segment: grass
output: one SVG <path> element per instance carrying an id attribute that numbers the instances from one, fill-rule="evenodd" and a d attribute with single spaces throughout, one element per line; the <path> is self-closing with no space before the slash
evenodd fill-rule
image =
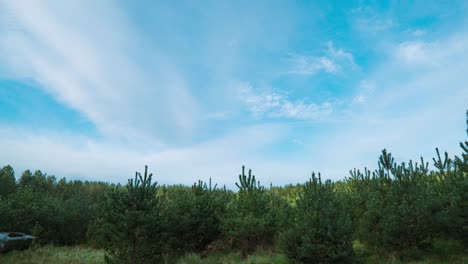
<path id="1" fill-rule="evenodd" d="M 197 264 L 201 263 L 208 264 L 217 264 L 221 263 L 230 264 L 285 264 L 289 263 L 287 259 L 284 255 L 280 254 L 262 251 L 258 251 L 253 255 L 249 256 L 245 259 L 242 259 L 240 253 L 236 253 L 234 252 L 222 254 L 217 254 L 211 255 L 205 258 L 201 258 L 198 254 L 190 254 L 183 257 L 177 261 L 177 264 Z"/>
<path id="2" fill-rule="evenodd" d="M 188 255 L 180 259 L 176 264 L 197 264 L 201 263 L 214 264 L 222 263 L 231 264 L 284 264 L 289 263 L 286 257 L 280 254 L 270 255 L 254 255 L 243 260 L 238 253 L 228 253 L 230 254 L 210 256 L 206 258 L 202 259 L 199 255 L 193 254 Z M 428 257 L 422 260 L 416 261 L 402 261 L 391 257 L 384 260 L 374 256 L 372 256 L 367 258 L 356 261 L 356 263 L 383 264 L 468 264 L 468 260 L 467 256 L 453 256 L 449 258 L 443 259 L 436 257 Z"/>
<path id="3" fill-rule="evenodd" d="M 59 264 L 83 264 L 87 263 L 94 264 L 99 264 L 104 263 L 104 251 L 81 246 L 67 247 L 44 246 L 23 251 L 16 251 L 0 254 L 0 263 L 13 264 L 44 264 L 48 263 Z M 395 257 L 389 257 L 383 260 L 372 254 L 364 248 L 362 244 L 356 243 L 354 246 L 357 257 L 358 263 L 401 264 L 468 264 L 468 255 L 460 253 L 459 245 L 453 245 L 444 242 L 437 249 L 446 253 L 441 255 L 442 252 L 437 252 L 438 256 L 428 256 L 422 260 L 418 261 L 402 261 Z M 289 263 L 287 259 L 284 255 L 268 251 L 259 250 L 255 254 L 243 259 L 240 254 L 236 252 L 212 254 L 204 258 L 196 254 L 188 254 L 177 260 L 176 264 L 197 264 L 201 263 L 212 264 L 224 263 L 229 264 L 284 264 Z"/>
<path id="4" fill-rule="evenodd" d="M 22 251 L 13 251 L 2 254 L 0 254 L 0 263 L 23 264 L 48 264 L 52 263 L 57 264 L 89 264 L 100 264 L 104 263 L 104 251 L 90 248 L 77 246 L 73 247 L 65 247 L 43 246 L 45 247 L 33 248 Z"/>
<path id="5" fill-rule="evenodd" d="M 464 250 L 463 246 L 459 242 L 451 240 L 436 240 L 433 248 L 430 254 L 420 255 L 421 260 L 410 260 L 404 261 L 395 256 L 390 255 L 384 259 L 374 254 L 362 244 L 357 241 L 354 241 L 353 246 L 356 256 L 357 262 L 361 263 L 378 264 L 468 264 L 468 256 Z"/>

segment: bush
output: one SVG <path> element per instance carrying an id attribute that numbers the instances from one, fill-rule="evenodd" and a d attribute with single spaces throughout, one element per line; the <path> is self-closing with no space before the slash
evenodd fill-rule
<path id="1" fill-rule="evenodd" d="M 67 182 L 64 178 L 57 183 L 54 177 L 43 174 L 38 171 L 31 175 L 29 171 L 25 171 L 15 192 L 0 200 L 0 231 L 17 231 L 35 235 L 39 237 L 39 242 L 44 243 L 52 243 L 60 245 L 66 245 L 79 244 L 85 242 L 86 238 L 86 234 L 90 222 L 95 219 L 97 214 L 93 207 L 101 198 L 107 185 L 95 183 Z M 90 190 L 98 186 L 102 189 L 98 192 L 94 193 Z"/>
<path id="2" fill-rule="evenodd" d="M 166 243 L 168 250 L 171 254 L 179 254 L 187 252 L 199 252 L 206 248 L 208 244 L 219 238 L 221 233 L 220 218 L 224 213 L 226 205 L 230 198 L 230 193 L 224 189 L 219 189 L 211 185 L 211 178 L 208 185 L 200 181 L 190 188 L 181 186 L 171 187 L 165 187 L 161 195 L 163 207 L 162 216 L 164 223 L 167 238 Z"/>

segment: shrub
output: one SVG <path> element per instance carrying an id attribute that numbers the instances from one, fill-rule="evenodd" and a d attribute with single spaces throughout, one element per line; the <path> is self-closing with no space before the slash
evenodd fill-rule
<path id="1" fill-rule="evenodd" d="M 211 178 L 208 185 L 200 180 L 191 187 L 181 187 L 181 186 L 165 188 L 161 197 L 164 204 L 162 214 L 167 238 L 166 243 L 168 250 L 171 254 L 180 254 L 186 252 L 199 252 L 204 249 L 210 243 L 219 238 L 221 232 L 220 221 L 220 217 L 224 214 L 225 208 L 230 196 L 229 192 L 224 189 L 219 189 L 215 186 L 211 186 Z"/>

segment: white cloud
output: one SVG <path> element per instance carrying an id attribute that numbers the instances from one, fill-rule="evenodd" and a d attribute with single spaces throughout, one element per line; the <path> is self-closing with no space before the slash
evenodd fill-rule
<path id="1" fill-rule="evenodd" d="M 399 45 L 396 52 L 399 59 L 404 62 L 408 64 L 432 64 L 429 53 L 432 49 L 428 43 L 422 42 L 404 42 Z"/>
<path id="2" fill-rule="evenodd" d="M 412 31 L 412 35 L 414 35 L 416 37 L 420 37 L 426 35 L 427 31 L 426 33 L 426 30 L 420 29 L 416 29 Z"/>
<path id="3" fill-rule="evenodd" d="M 43 89 L 57 100 L 83 114 L 94 124 L 103 135 L 122 139 L 141 140 L 157 143 L 160 139 L 187 136 L 194 130 L 200 117 L 198 104 L 193 99 L 183 73 L 164 55 L 154 46 L 150 49 L 145 49 L 141 37 L 115 3 L 111 1 L 80 1 L 76 2 L 50 1 L 26 1 L 18 0 L 2 2 L 17 26 L 3 33 L 0 42 L 0 55 L 14 77 L 32 79 Z"/>
<path id="4" fill-rule="evenodd" d="M 468 52 L 468 36 L 462 34 L 452 36 L 442 41 L 414 41 L 402 42 L 395 46 L 392 56 L 393 56 L 394 63 L 401 67 L 410 67 L 422 69 L 433 69 L 442 70 L 441 68 L 451 67 L 454 64 L 462 63 Z"/>
<path id="5" fill-rule="evenodd" d="M 353 102 L 360 104 L 363 104 L 367 102 L 370 96 L 374 93 L 376 86 L 375 82 L 374 82 L 370 80 L 362 80 L 359 85 L 358 92 L 358 94 L 353 98 Z"/>
<path id="6" fill-rule="evenodd" d="M 264 116 L 274 118 L 306 119 L 320 119 L 330 115 L 333 110 L 333 105 L 329 102 L 325 102 L 321 104 L 309 103 L 300 100 L 294 101 L 289 100 L 287 94 L 273 91 L 257 91 L 248 84 L 241 84 L 239 87 L 240 99 L 246 106 L 251 113 L 256 117 L 260 117 Z"/>
<path id="7" fill-rule="evenodd" d="M 350 69 L 354 69 L 358 68 L 351 53 L 346 52 L 342 49 L 336 49 L 331 41 L 327 43 L 327 49 L 324 56 L 316 57 L 310 57 L 303 55 L 292 54 L 291 59 L 293 63 L 293 68 L 289 73 L 293 74 L 306 75 L 311 75 L 321 71 L 331 74 L 335 74 L 341 72 L 345 66 Z"/>
<path id="8" fill-rule="evenodd" d="M 347 63 L 347 64 L 351 66 L 351 68 L 356 68 L 357 66 L 355 63 L 354 58 L 352 54 L 348 52 L 346 52 L 342 49 L 335 49 L 333 42 L 329 41 L 327 44 L 328 48 L 328 55 L 336 61 L 343 61 Z"/>

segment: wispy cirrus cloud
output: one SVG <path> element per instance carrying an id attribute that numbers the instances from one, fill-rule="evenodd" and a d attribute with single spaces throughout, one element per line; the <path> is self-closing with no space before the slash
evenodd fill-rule
<path id="1" fill-rule="evenodd" d="M 329 41 L 327 44 L 327 49 L 323 56 L 310 56 L 294 54 L 290 54 L 293 66 L 289 73 L 293 74 L 306 75 L 310 75 L 315 74 L 320 72 L 324 72 L 330 74 L 336 74 L 340 72 L 345 68 L 350 69 L 354 69 L 359 68 L 355 62 L 354 57 L 351 53 L 347 52 L 342 49 L 335 49 L 333 42 Z"/>
<path id="2" fill-rule="evenodd" d="M 12 26 L 5 29 L 0 40 L 0 54 L 12 75 L 20 79 L 31 79 L 59 102 L 81 113 L 89 119 L 104 136 L 125 139 L 138 139 L 157 143 L 158 138 L 166 138 L 187 136 L 195 127 L 200 116 L 198 106 L 191 93 L 189 85 L 180 69 L 155 46 L 149 54 L 142 51 L 141 37 L 120 7 L 114 1 L 84 1 L 65 3 L 57 0 L 46 4 L 42 1 L 3 1 L 2 6 L 8 13 Z M 183 109 L 174 104 L 175 100 L 183 105 Z M 159 106 L 149 109 L 153 105 Z"/>
<path id="3" fill-rule="evenodd" d="M 409 41 L 400 43 L 394 47 L 393 56 L 395 62 L 407 67 L 439 68 L 449 66 L 448 64 L 455 62 L 457 63 L 462 62 L 462 58 L 465 58 L 468 51 L 468 36 L 462 34 L 460 35 L 454 35 L 443 41 Z"/>
<path id="4" fill-rule="evenodd" d="M 305 100 L 290 100 L 286 92 L 268 90 L 260 91 L 255 89 L 248 84 L 241 84 L 239 87 L 239 95 L 240 99 L 247 108 L 250 113 L 255 117 L 285 118 L 294 119 L 301 119 L 305 120 L 309 119 L 321 119 L 330 115 L 333 111 L 333 105 L 329 102 L 324 102 L 320 104 L 312 103 Z"/>

